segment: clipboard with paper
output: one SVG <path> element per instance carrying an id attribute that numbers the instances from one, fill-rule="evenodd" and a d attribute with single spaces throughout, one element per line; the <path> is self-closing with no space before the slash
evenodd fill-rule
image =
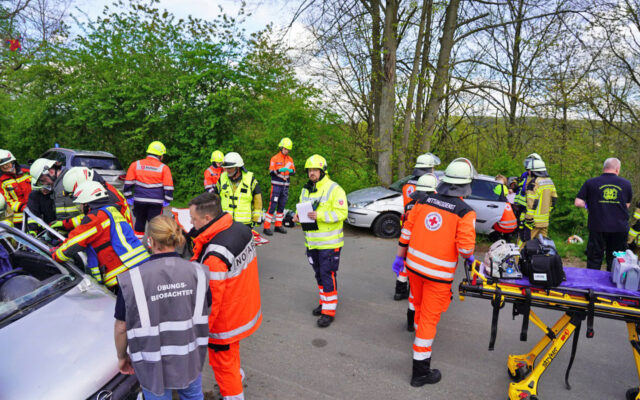
<path id="1" fill-rule="evenodd" d="M 309 202 L 299 203 L 296 205 L 296 209 L 301 226 L 304 231 L 308 231 L 319 230 L 318 226 L 317 221 L 312 219 L 308 217 L 308 214 L 314 211 L 317 207 L 317 201 L 315 202 Z"/>

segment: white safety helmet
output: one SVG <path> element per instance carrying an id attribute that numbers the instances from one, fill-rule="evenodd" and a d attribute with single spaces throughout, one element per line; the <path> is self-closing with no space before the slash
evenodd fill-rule
<path id="1" fill-rule="evenodd" d="M 530 170 L 533 172 L 542 172 L 546 171 L 546 166 L 544 162 L 540 159 L 532 159 L 531 162 L 530 166 Z"/>
<path id="2" fill-rule="evenodd" d="M 62 180 L 63 186 L 65 193 L 69 194 L 73 194 L 78 186 L 85 182 L 93 181 L 94 172 L 90 169 L 86 167 L 73 167 L 67 171 Z"/>
<path id="3" fill-rule="evenodd" d="M 413 167 L 416 169 L 432 168 L 438 165 L 440 165 L 441 161 L 437 156 L 431 153 L 426 153 L 417 157 L 415 166 Z"/>
<path id="4" fill-rule="evenodd" d="M 15 162 L 16 158 L 14 157 L 10 151 L 4 149 L 0 149 L 0 166 L 4 165 L 11 162 Z"/>
<path id="5" fill-rule="evenodd" d="M 438 179 L 433 173 L 427 173 L 421 176 L 420 176 L 417 182 L 416 187 L 416 191 L 421 192 L 435 192 L 438 184 Z"/>
<path id="6" fill-rule="evenodd" d="M 224 159 L 222 165 L 223 168 L 240 168 L 244 166 L 244 163 L 242 158 L 239 153 L 235 152 L 228 152 L 224 157 Z"/>
<path id="7" fill-rule="evenodd" d="M 85 182 L 79 185 L 74 192 L 74 196 L 75 198 L 74 203 L 80 204 L 84 204 L 103 199 L 108 199 L 108 193 L 106 189 L 101 184 L 97 182 L 89 181 L 90 182 Z"/>
<path id="8" fill-rule="evenodd" d="M 44 175 L 49 173 L 48 171 L 53 167 L 56 161 L 44 158 L 39 158 L 33 162 L 30 168 L 31 182 L 32 189 L 36 190 L 45 188 L 51 190 L 51 187 L 38 183 L 39 179 Z"/>
<path id="9" fill-rule="evenodd" d="M 446 168 L 442 182 L 459 185 L 467 184 L 471 183 L 476 174 L 475 170 L 472 164 L 468 159 L 464 158 L 457 158 L 450 163 Z"/>
<path id="10" fill-rule="evenodd" d="M 526 170 L 531 170 L 531 165 L 533 160 L 538 160 L 542 161 L 542 159 L 540 155 L 536 153 L 531 153 L 525 158 L 524 162 L 524 166 Z"/>

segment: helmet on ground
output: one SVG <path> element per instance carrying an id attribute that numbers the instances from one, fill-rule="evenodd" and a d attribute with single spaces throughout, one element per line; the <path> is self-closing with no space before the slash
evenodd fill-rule
<path id="1" fill-rule="evenodd" d="M 414 168 L 418 169 L 427 168 L 432 168 L 438 165 L 440 165 L 441 161 L 437 156 L 431 153 L 426 153 L 417 157 L 416 162 Z"/>
<path id="2" fill-rule="evenodd" d="M 531 168 L 531 164 L 533 160 L 538 160 L 542 161 L 542 159 L 540 155 L 536 153 L 531 153 L 526 157 L 524 161 L 524 165 L 525 169 L 530 170 Z"/>
<path id="3" fill-rule="evenodd" d="M 80 204 L 84 204 L 103 199 L 108 199 L 108 193 L 104 186 L 97 182 L 92 181 L 88 181 L 83 183 L 78 186 L 74 192 L 74 196 L 75 198 L 74 203 Z"/>
<path id="4" fill-rule="evenodd" d="M 242 158 L 239 153 L 235 152 L 228 152 L 224 157 L 222 165 L 223 168 L 234 168 L 232 167 L 240 168 L 244 166 L 244 163 Z"/>
<path id="5" fill-rule="evenodd" d="M 546 171 L 546 166 L 544 162 L 540 159 L 532 159 L 530 166 L 530 170 L 533 172 L 542 172 Z"/>
<path id="6" fill-rule="evenodd" d="M 31 183 L 32 188 L 36 190 L 45 188 L 50 189 L 39 183 L 38 182 L 42 176 L 49 173 L 48 171 L 53 167 L 56 161 L 44 158 L 39 158 L 33 162 L 30 168 L 30 174 L 32 178 Z"/>
<path id="7" fill-rule="evenodd" d="M 149 144 L 149 145 L 147 149 L 147 154 L 150 154 L 158 156 L 162 156 L 166 154 L 166 148 L 164 144 L 159 141 L 154 141 Z"/>
<path id="8" fill-rule="evenodd" d="M 314 154 L 306 160 L 304 169 L 319 169 L 325 172 L 327 171 L 327 163 L 325 158 L 317 154 Z"/>
<path id="9" fill-rule="evenodd" d="M 468 159 L 464 158 L 457 158 L 450 163 L 446 168 L 442 182 L 459 185 L 471 183 L 473 178 L 476 174 L 475 170 L 472 164 Z"/>
<path id="10" fill-rule="evenodd" d="M 281 148 L 285 148 L 289 150 L 292 150 L 292 144 L 293 146 L 291 139 L 287 137 L 284 138 L 280 140 L 278 147 Z"/>
<path id="11" fill-rule="evenodd" d="M 16 159 L 9 150 L 0 149 L 0 166 L 4 165 L 11 162 L 15 162 L 17 160 Z"/>
<path id="12" fill-rule="evenodd" d="M 416 186 L 416 191 L 423 192 L 435 192 L 438 184 L 438 180 L 436 176 L 430 172 L 419 177 Z"/>
<path id="13" fill-rule="evenodd" d="M 64 190 L 67 194 L 73 194 L 76 188 L 80 185 L 85 182 L 92 181 L 94 174 L 92 170 L 86 167 L 72 167 L 64 176 L 62 181 Z"/>
<path id="14" fill-rule="evenodd" d="M 211 163 L 215 162 L 218 163 L 222 163 L 224 160 L 224 155 L 220 150 L 216 150 L 212 152 L 210 160 Z"/>

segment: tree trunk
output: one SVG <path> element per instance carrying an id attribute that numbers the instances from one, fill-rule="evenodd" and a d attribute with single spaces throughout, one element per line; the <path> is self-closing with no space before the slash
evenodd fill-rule
<path id="1" fill-rule="evenodd" d="M 381 91 L 378 150 L 378 174 L 381 184 L 388 187 L 392 182 L 392 172 L 391 159 L 393 147 L 392 143 L 394 124 L 395 100 L 396 66 L 398 16 L 399 0 L 387 0 L 386 5 L 384 27 L 382 42 L 384 60 L 383 69 L 383 74 L 381 78 Z"/>
<path id="2" fill-rule="evenodd" d="M 421 67 L 418 84 L 416 102 L 415 125 L 416 137 L 421 138 L 422 136 L 423 111 L 427 85 L 429 81 L 429 58 L 431 43 L 431 36 L 433 5 L 433 0 L 428 0 L 427 21 L 425 29 L 425 36 L 424 45 L 422 51 L 422 56 Z M 415 141 L 411 147 L 412 153 L 413 155 L 417 147 Z"/>
<path id="3" fill-rule="evenodd" d="M 424 133 L 422 145 L 422 151 L 426 152 L 430 151 L 431 143 L 431 138 L 435 130 L 436 121 L 441 103 L 444 97 L 444 88 L 448 81 L 449 71 L 450 67 L 449 63 L 454 42 L 454 36 L 457 25 L 457 19 L 460 0 L 451 0 L 447 7 L 443 29 L 443 34 L 440 41 L 440 48 L 436 71 L 430 96 L 425 112 Z"/>
<path id="4" fill-rule="evenodd" d="M 380 125 L 381 91 L 382 90 L 381 81 L 383 75 L 382 66 L 381 29 L 380 6 L 380 0 L 371 0 L 369 4 L 371 12 L 372 23 L 371 30 L 371 59 L 370 98 L 372 121 L 372 125 L 367 127 L 368 131 L 372 134 L 371 138 L 371 145 L 374 150 L 376 165 L 378 164 L 378 143 L 380 136 Z"/>
<path id="5" fill-rule="evenodd" d="M 406 159 L 409 152 L 409 142 L 411 127 L 411 122 L 413 114 L 413 101 L 416 84 L 419 79 L 418 75 L 424 36 L 426 21 L 427 4 L 430 0 L 423 0 L 423 2 L 415 51 L 407 96 L 403 128 L 401 149 L 398 153 L 398 176 L 403 178 L 406 174 Z"/>
<path id="6" fill-rule="evenodd" d="M 523 23 L 522 19 L 523 15 L 524 0 L 518 0 L 517 9 L 512 15 L 513 19 L 517 21 L 515 25 L 514 39 L 512 52 L 513 56 L 511 72 L 511 79 L 509 105 L 509 119 L 507 129 L 508 134 L 507 139 L 508 149 L 511 154 L 515 151 L 519 141 L 519 131 L 516 127 L 517 109 L 519 101 L 519 97 L 518 76 L 520 71 L 521 57 L 521 51 L 522 29 Z"/>

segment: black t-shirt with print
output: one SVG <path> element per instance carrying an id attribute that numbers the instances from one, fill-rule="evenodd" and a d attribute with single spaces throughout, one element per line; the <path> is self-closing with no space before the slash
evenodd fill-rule
<path id="1" fill-rule="evenodd" d="M 627 232 L 629 228 L 628 220 L 630 215 L 626 204 L 631 202 L 632 196 L 632 192 L 631 183 L 627 180 L 612 173 L 603 173 L 601 176 L 587 180 L 583 185 L 576 197 L 586 202 L 588 211 L 588 230 L 596 232 Z"/>

